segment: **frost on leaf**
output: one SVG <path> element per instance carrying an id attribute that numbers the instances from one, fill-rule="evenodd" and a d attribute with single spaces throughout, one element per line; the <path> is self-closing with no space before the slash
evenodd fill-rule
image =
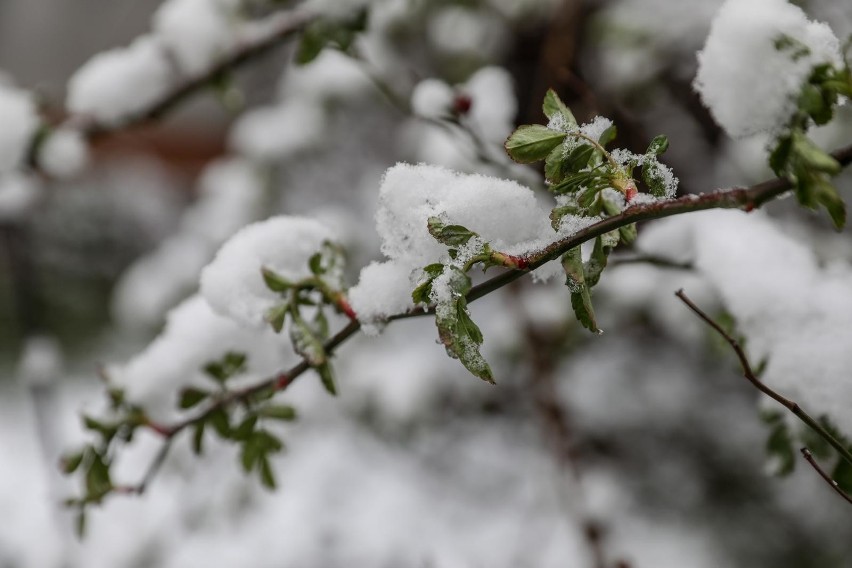
<path id="1" fill-rule="evenodd" d="M 457 359 L 474 375 L 490 383 L 494 383 L 493 374 L 488 364 L 482 356 L 479 349 L 483 341 L 482 333 L 470 317 L 465 296 L 470 291 L 471 285 L 470 278 L 456 267 L 451 266 L 446 268 L 440 276 L 434 280 L 431 296 L 436 304 L 436 323 L 441 341 L 450 356 Z"/>

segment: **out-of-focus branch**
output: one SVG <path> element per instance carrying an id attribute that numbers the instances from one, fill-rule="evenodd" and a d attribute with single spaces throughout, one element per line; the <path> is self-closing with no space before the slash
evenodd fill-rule
<path id="1" fill-rule="evenodd" d="M 254 22 L 239 47 L 202 73 L 192 76 L 177 84 L 146 108 L 134 113 L 115 123 L 104 123 L 90 117 L 72 116 L 67 119 L 68 125 L 79 130 L 88 142 L 94 142 L 127 129 L 154 121 L 159 119 L 208 86 L 219 77 L 260 57 L 304 29 L 317 16 L 305 10 L 294 9 L 289 11 L 276 13 L 260 21 Z M 37 159 L 38 144 L 32 142 L 27 162 L 32 166 L 37 168 Z"/>
<path id="2" fill-rule="evenodd" d="M 690 300 L 683 290 L 679 290 L 675 295 L 691 310 L 701 319 L 722 336 L 735 352 L 739 360 L 745 378 L 757 389 L 783 406 L 834 448 L 843 459 L 852 464 L 852 453 L 817 421 L 811 416 L 795 401 L 783 396 L 760 380 L 754 371 L 744 350 L 737 340 L 724 330 L 720 324 L 713 319 Z"/>
<path id="3" fill-rule="evenodd" d="M 844 491 L 840 488 L 838 483 L 826 472 L 821 467 L 816 461 L 812 453 L 808 448 L 805 447 L 800 450 L 806 460 L 811 466 L 826 482 L 830 487 L 848 503 L 852 504 L 852 498 Z"/>
<path id="4" fill-rule="evenodd" d="M 271 15 L 264 21 L 256 23 L 253 32 L 239 48 L 206 71 L 177 85 L 147 108 L 128 117 L 114 126 L 90 121 L 81 128 L 88 140 L 93 141 L 121 130 L 158 119 L 176 107 L 224 73 L 252 61 L 302 30 L 314 19 L 314 15 L 301 9 Z"/>

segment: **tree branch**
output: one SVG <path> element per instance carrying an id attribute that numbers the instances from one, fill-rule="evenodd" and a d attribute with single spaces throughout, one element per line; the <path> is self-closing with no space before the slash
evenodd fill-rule
<path id="1" fill-rule="evenodd" d="M 718 191 L 697 196 L 693 195 L 646 205 L 639 205 L 628 208 L 618 215 L 607 218 L 522 258 L 527 264 L 524 269 L 510 270 L 476 286 L 468 293 L 467 300 L 472 302 L 504 286 L 573 248 L 602 234 L 639 221 L 655 219 L 702 210 L 726 208 L 743 208 L 750 210 L 772 200 L 790 189 L 791 185 L 787 179 L 775 178 L 750 187 Z M 204 420 L 214 411 L 247 400 L 259 392 L 271 389 L 274 393 L 285 390 L 311 367 L 304 360 L 291 368 L 255 385 L 227 394 L 196 415 L 171 425 L 149 423 L 145 425 L 162 436 L 167 444 L 179 433 L 189 427 Z M 733 339 L 683 295 L 682 299 L 727 339 L 738 352 L 743 367 L 753 384 L 787 408 L 823 437 L 852 464 L 852 455 L 814 420 L 793 402 L 775 393 L 756 378 L 742 351 Z M 343 343 L 360 330 L 360 323 L 353 319 L 350 323 L 325 343 L 325 352 L 330 355 Z M 388 322 L 433 314 L 434 306 L 416 308 L 387 318 Z M 852 161 L 852 144 L 832 154 L 844 167 Z M 144 484 L 150 482 L 150 474 L 146 474 Z"/>
<path id="2" fill-rule="evenodd" d="M 233 52 L 201 74 L 190 77 L 176 85 L 148 107 L 126 117 L 117 123 L 103 123 L 87 117 L 73 116 L 68 119 L 69 124 L 77 128 L 88 141 L 93 142 L 123 130 L 159 119 L 209 84 L 221 75 L 261 56 L 302 30 L 315 19 L 315 15 L 304 10 L 294 10 L 278 13 L 254 23 L 251 32 L 247 34 L 244 43 Z M 37 164 L 32 153 L 36 145 L 32 145 L 29 164 Z"/>
<path id="3" fill-rule="evenodd" d="M 800 450 L 805 459 L 837 494 L 847 502 L 852 504 L 852 498 L 844 491 L 840 488 L 838 483 L 826 472 L 819 466 L 810 450 L 806 446 Z"/>
<path id="4" fill-rule="evenodd" d="M 690 300 L 683 290 L 679 290 L 675 295 L 691 310 L 700 318 L 722 336 L 735 352 L 739 360 L 745 378 L 757 389 L 783 406 L 798 418 L 812 430 L 827 442 L 848 462 L 852 465 L 852 453 L 817 421 L 801 408 L 797 402 L 783 396 L 768 386 L 757 377 L 752 368 L 747 356 L 738 341 L 725 331 L 719 323 L 715 321 Z"/>

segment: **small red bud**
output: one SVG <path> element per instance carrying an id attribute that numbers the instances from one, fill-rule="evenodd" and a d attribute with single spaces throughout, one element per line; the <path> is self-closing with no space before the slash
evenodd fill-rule
<path id="1" fill-rule="evenodd" d="M 472 98 L 468 95 L 464 93 L 458 93 L 455 97 L 453 101 L 453 110 L 454 114 L 459 115 L 466 115 L 471 109 L 473 103 Z"/>
<path id="2" fill-rule="evenodd" d="M 627 202 L 629 202 L 638 194 L 638 190 L 637 189 L 634 185 L 631 185 L 626 188 L 625 193 L 625 198 Z"/>

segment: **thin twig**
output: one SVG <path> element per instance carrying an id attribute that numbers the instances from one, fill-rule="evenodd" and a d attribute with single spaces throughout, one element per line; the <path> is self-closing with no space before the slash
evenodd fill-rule
<path id="1" fill-rule="evenodd" d="M 816 461 L 812 453 L 807 447 L 804 447 L 800 450 L 805 459 L 828 484 L 831 488 L 847 502 L 852 504 L 852 498 L 844 490 L 840 488 L 838 483 L 826 472 L 824 471 Z"/>
<path id="2" fill-rule="evenodd" d="M 662 257 L 651 255 L 640 254 L 628 255 L 612 254 L 608 260 L 608 267 L 612 267 L 620 265 L 637 264 L 645 264 L 661 268 L 665 268 L 679 270 L 693 270 L 694 266 L 688 262 L 678 262 Z"/>
<path id="3" fill-rule="evenodd" d="M 726 342 L 731 346 L 738 358 L 745 378 L 761 392 L 768 396 L 786 408 L 817 434 L 827 442 L 848 462 L 852 465 L 852 453 L 817 421 L 801 408 L 797 402 L 783 396 L 762 382 L 754 372 L 746 354 L 738 341 L 723 329 L 720 324 L 711 318 L 687 297 L 683 290 L 678 290 L 675 295 L 688 307 L 706 323 L 721 335 Z"/>

